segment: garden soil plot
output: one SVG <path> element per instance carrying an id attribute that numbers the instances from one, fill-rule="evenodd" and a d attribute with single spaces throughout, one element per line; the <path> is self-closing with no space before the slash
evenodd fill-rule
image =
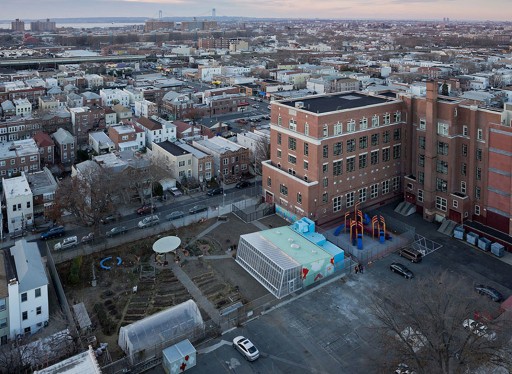
<path id="1" fill-rule="evenodd" d="M 124 355 L 117 344 L 119 328 L 191 298 L 186 289 L 176 278 L 170 269 L 163 269 L 157 270 L 155 280 L 147 279 L 140 279 L 139 274 L 140 265 L 151 261 L 153 253 L 152 248 L 153 243 L 161 236 L 182 234 L 187 237 L 192 238 L 215 221 L 209 221 L 199 224 L 195 224 L 179 230 L 172 230 L 157 237 L 151 237 L 99 253 L 84 257 L 75 259 L 57 266 L 70 305 L 83 301 L 93 323 L 93 330 L 89 335 L 95 335 L 98 342 L 109 342 L 109 351 L 114 359 Z M 114 261 L 108 261 L 105 265 L 112 266 L 110 270 L 102 269 L 99 264 L 102 259 L 111 255 Z M 97 282 L 97 287 L 90 286 L 93 278 L 93 267 Z M 117 267 L 117 257 L 121 257 L 122 264 Z M 133 292 L 133 286 L 137 286 L 137 293 Z"/>

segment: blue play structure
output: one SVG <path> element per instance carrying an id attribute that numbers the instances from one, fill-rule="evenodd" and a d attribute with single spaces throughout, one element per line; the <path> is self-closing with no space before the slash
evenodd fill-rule
<path id="1" fill-rule="evenodd" d="M 335 270 L 343 269 L 344 263 L 344 252 L 343 250 L 327 240 L 325 236 L 315 231 L 315 222 L 306 217 L 304 217 L 297 221 L 291 226 L 292 230 L 298 233 L 306 239 L 311 242 L 321 247 L 332 256 L 332 262 L 334 266 Z"/>
<path id="2" fill-rule="evenodd" d="M 100 261 L 100 267 L 105 270 L 110 270 L 111 268 L 111 266 L 105 265 L 105 263 L 111 260 L 112 260 L 112 256 L 110 256 L 105 258 Z M 121 257 L 117 257 L 117 266 L 119 266 L 122 264 L 122 260 Z"/>

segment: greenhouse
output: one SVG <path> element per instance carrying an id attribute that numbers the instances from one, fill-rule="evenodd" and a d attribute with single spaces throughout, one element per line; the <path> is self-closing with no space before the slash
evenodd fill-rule
<path id="1" fill-rule="evenodd" d="M 314 235 L 314 222 L 308 220 L 303 222 L 295 230 L 291 227 L 286 226 L 244 235 L 241 236 L 238 244 L 236 262 L 248 272 L 276 297 L 281 298 L 295 291 L 312 284 L 334 273 L 334 271 L 343 268 L 343 250 L 326 241 L 324 237 L 318 233 Z M 309 238 L 304 234 L 309 233 Z"/>
<path id="2" fill-rule="evenodd" d="M 121 327 L 119 333 L 118 344 L 121 348 L 133 362 L 134 354 L 142 355 L 147 358 L 158 354 L 165 348 L 181 340 L 188 338 L 192 340 L 204 331 L 204 325 L 200 311 L 196 303 L 192 299 L 185 302 L 162 311 L 126 326 Z"/>

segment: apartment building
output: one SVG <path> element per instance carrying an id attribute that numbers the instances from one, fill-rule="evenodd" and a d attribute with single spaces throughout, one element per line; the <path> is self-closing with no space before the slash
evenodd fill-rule
<path id="1" fill-rule="evenodd" d="M 402 195 L 401 182 L 404 165 L 403 161 L 402 138 L 406 124 L 402 101 L 382 96 L 369 96 L 356 92 L 338 94 L 313 96 L 307 98 L 272 103 L 271 138 L 271 160 L 262 163 L 264 195 L 267 202 L 274 202 L 291 216 L 300 217 L 305 216 L 321 223 L 341 217 L 359 201 L 363 208 L 378 205 Z"/>
<path id="2" fill-rule="evenodd" d="M 203 183 L 211 180 L 214 174 L 214 168 L 213 170 L 214 161 L 213 156 L 202 151 L 184 142 L 176 142 L 175 144 L 179 147 L 189 152 L 193 155 L 192 162 L 192 175 L 199 183 Z"/>
<path id="3" fill-rule="evenodd" d="M 37 243 L 24 240 L 17 240 L 14 246 L 0 254 L 0 300 L 0 338 L 2 346 L 9 341 L 26 334 L 34 334 L 48 324 L 49 316 L 48 289 L 48 281 Z"/>
<path id="4" fill-rule="evenodd" d="M 23 140 L 18 140 L 7 143 L 0 143 L 0 176 L 9 178 L 18 175 L 23 171 L 28 172 L 40 171 L 40 156 L 39 149 L 36 143 L 33 139 L 25 139 Z"/>
<path id="5" fill-rule="evenodd" d="M 228 184 L 236 182 L 248 169 L 250 160 L 250 153 L 249 149 L 221 137 L 217 137 L 209 139 L 194 140 L 191 145 L 204 152 L 213 156 L 214 175 L 221 177 L 224 183 Z"/>
<path id="6" fill-rule="evenodd" d="M 26 174 L 27 179 L 33 196 L 33 210 L 35 216 L 40 215 L 48 216 L 54 203 L 55 195 L 57 188 L 57 181 L 48 168 L 44 167 L 41 171 L 33 173 Z"/>
<path id="7" fill-rule="evenodd" d="M 172 177 L 181 182 L 185 178 L 191 178 L 195 174 L 193 168 L 193 154 L 188 151 L 169 141 L 166 141 L 158 143 L 153 143 L 152 156 L 155 161 L 164 168 L 169 171 Z"/>
<path id="8" fill-rule="evenodd" d="M 32 112 L 32 105 L 28 99 L 26 98 L 20 98 L 18 99 L 14 99 L 13 102 L 16 111 L 16 115 L 25 116 L 29 116 Z"/>

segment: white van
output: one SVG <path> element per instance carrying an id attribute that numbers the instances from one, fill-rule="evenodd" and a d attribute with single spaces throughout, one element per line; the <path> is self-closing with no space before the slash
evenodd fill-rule
<path id="1" fill-rule="evenodd" d="M 144 228 L 159 224 L 159 219 L 158 215 L 153 215 L 151 216 L 146 217 L 138 223 L 138 227 L 140 228 Z"/>
<path id="2" fill-rule="evenodd" d="M 79 244 L 77 236 L 73 236 L 65 239 L 63 241 L 56 244 L 55 243 L 54 250 L 56 251 L 60 250 L 64 250 L 72 248 L 78 245 Z"/>

